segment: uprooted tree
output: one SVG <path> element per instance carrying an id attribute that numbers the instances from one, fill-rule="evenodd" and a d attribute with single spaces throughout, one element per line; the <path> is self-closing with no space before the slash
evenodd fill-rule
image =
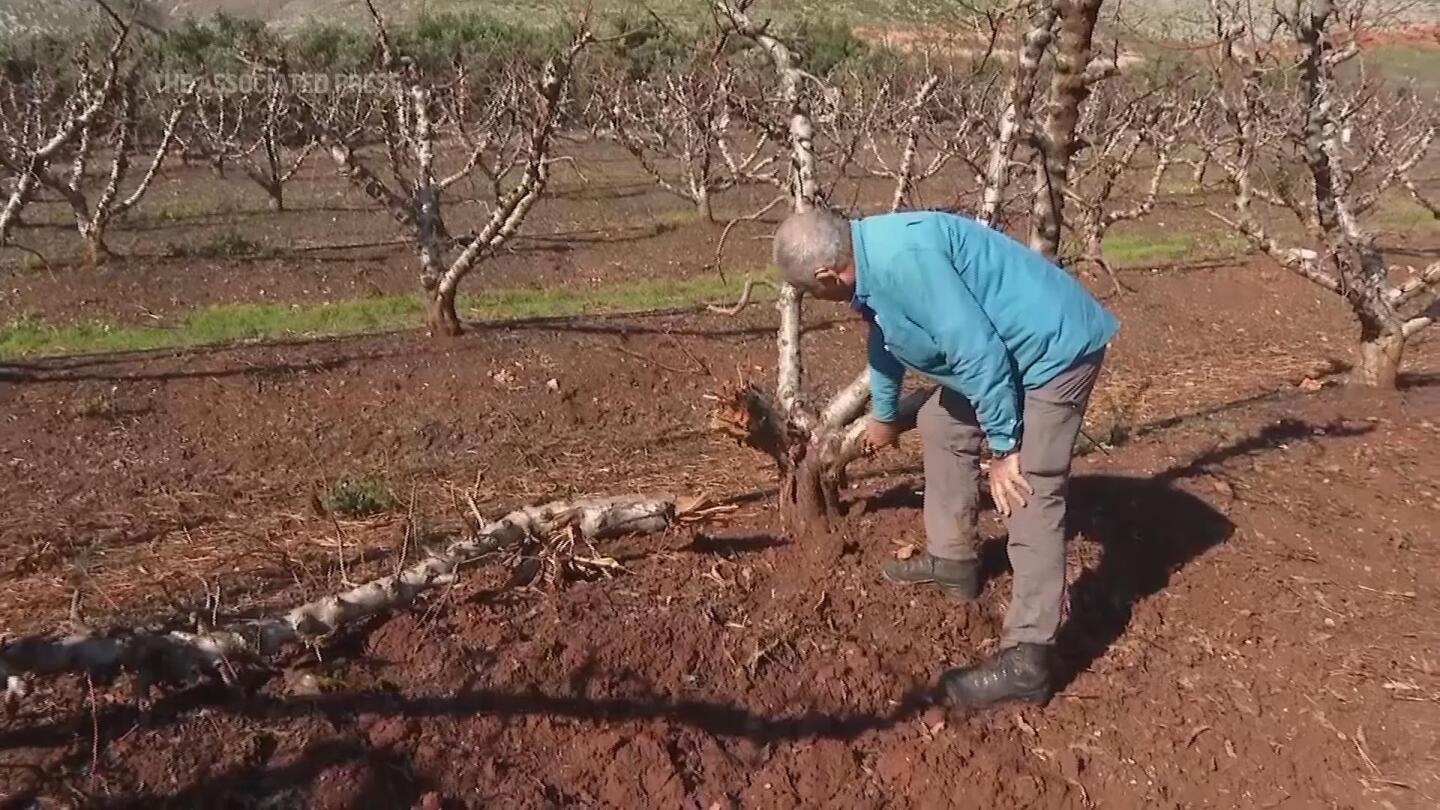
<path id="1" fill-rule="evenodd" d="M 383 180 L 350 137 L 315 120 L 319 135 L 340 173 L 390 214 L 405 230 L 418 252 L 430 333 L 455 336 L 463 332 L 456 305 L 460 284 L 478 265 L 498 253 L 516 234 L 550 180 L 555 138 L 576 60 L 592 39 L 587 20 L 581 19 L 567 47 L 541 67 L 531 95 L 522 88 L 530 83 L 513 72 L 489 77 L 484 91 L 474 93 L 462 66 L 443 91 L 454 96 L 449 105 L 442 104 L 431 77 L 425 76 L 417 62 L 397 51 L 373 2 L 367 2 L 374 25 L 383 70 L 391 79 L 388 99 L 381 114 L 384 150 L 390 177 Z M 480 227 L 467 236 L 453 236 L 443 217 L 443 197 L 449 188 L 478 171 L 489 178 L 494 193 Z M 447 134 L 468 153 L 463 165 L 443 175 L 437 162 Z M 479 113 L 468 109 L 468 102 L 477 96 L 482 101 Z"/>
<path id="2" fill-rule="evenodd" d="M 1210 150 L 1233 190 L 1232 211 L 1211 213 L 1236 229 L 1255 248 L 1289 270 L 1344 299 L 1358 322 L 1358 351 L 1352 383 L 1383 388 L 1395 387 L 1407 341 L 1440 317 L 1440 261 L 1419 270 L 1392 266 L 1362 220 L 1397 182 L 1402 184 L 1430 147 L 1435 136 L 1434 99 L 1338 77 L 1336 68 L 1360 55 L 1356 35 L 1364 21 L 1362 4 L 1319 0 L 1296 2 L 1278 12 L 1278 25 L 1259 24 L 1226 0 L 1211 0 L 1220 44 L 1214 60 L 1214 95 L 1220 111 Z M 1290 212 L 1296 225 L 1285 231 L 1273 221 L 1271 212 Z"/>
<path id="3" fill-rule="evenodd" d="M 300 605 L 282 613 L 258 617 L 213 617 L 215 621 L 176 618 L 147 626 L 99 629 L 77 626 L 69 634 L 41 634 L 6 638 L 0 642 L 0 680 L 4 680 L 4 706 L 11 710 L 28 695 L 30 677 L 75 674 L 106 678 L 122 673 L 133 674 L 138 700 L 147 700 L 153 684 L 184 684 L 202 677 L 216 676 L 229 683 L 245 668 L 265 664 L 286 650 L 318 645 L 372 617 L 403 608 L 428 591 L 455 582 L 462 566 L 500 552 L 546 543 L 570 546 L 625 535 L 661 532 L 681 520 L 703 519 L 707 511 L 703 501 L 678 502 L 670 495 L 586 499 L 521 508 L 495 521 L 480 521 L 468 532 L 444 547 L 425 552 L 418 561 L 391 574 Z"/>

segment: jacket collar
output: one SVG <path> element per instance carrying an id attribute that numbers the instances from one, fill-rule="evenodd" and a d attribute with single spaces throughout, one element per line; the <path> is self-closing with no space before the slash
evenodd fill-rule
<path id="1" fill-rule="evenodd" d="M 854 264 L 855 280 L 855 291 L 852 298 L 851 307 L 857 310 L 862 310 L 867 307 L 866 302 L 869 296 L 866 284 L 868 275 L 868 269 L 866 265 L 864 244 L 860 220 L 852 220 L 850 224 L 852 247 L 852 260 Z"/>

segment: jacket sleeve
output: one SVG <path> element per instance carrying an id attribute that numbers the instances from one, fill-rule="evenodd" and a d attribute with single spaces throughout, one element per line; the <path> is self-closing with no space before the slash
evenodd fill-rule
<path id="1" fill-rule="evenodd" d="M 944 356 L 950 374 L 934 375 L 939 383 L 965 396 L 974 405 L 979 423 L 993 452 L 1009 452 L 1018 445 L 1022 430 L 1020 405 L 1021 387 L 1017 382 L 1012 358 L 989 318 L 946 256 L 928 252 L 917 252 L 913 259 L 922 271 L 916 274 L 925 295 L 907 297 L 916 305 L 906 315 L 931 338 Z"/>
<path id="2" fill-rule="evenodd" d="M 898 417 L 898 407 L 899 393 L 904 374 L 904 367 L 886 347 L 884 335 L 878 325 L 871 323 L 869 327 L 867 350 L 871 398 L 871 412 L 874 419 L 881 422 L 894 422 Z"/>

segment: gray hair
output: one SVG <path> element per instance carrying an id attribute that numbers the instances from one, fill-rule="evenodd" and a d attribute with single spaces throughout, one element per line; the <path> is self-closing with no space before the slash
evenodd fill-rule
<path id="1" fill-rule="evenodd" d="M 793 214 L 784 221 L 775 233 L 773 245 L 773 260 L 783 280 L 802 289 L 813 289 L 816 285 L 814 274 L 817 269 L 837 267 L 846 264 L 851 260 L 853 252 L 849 220 L 828 211 L 816 209 Z"/>

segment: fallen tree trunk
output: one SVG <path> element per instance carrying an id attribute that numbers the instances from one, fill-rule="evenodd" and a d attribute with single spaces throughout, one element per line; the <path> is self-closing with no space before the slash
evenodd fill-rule
<path id="1" fill-rule="evenodd" d="M 263 660 L 291 644 L 321 639 L 349 625 L 408 605 L 426 590 L 454 582 L 459 566 L 482 556 L 571 528 L 585 539 L 601 539 L 630 534 L 662 532 L 678 517 L 675 501 L 667 496 L 626 496 L 551 503 L 517 510 L 400 571 L 296 607 L 283 614 L 235 622 L 203 632 L 140 628 L 125 628 L 67 636 L 36 635 L 7 640 L 0 648 L 0 676 L 6 680 L 6 704 L 11 705 L 26 695 L 23 676 L 80 673 L 104 676 L 128 670 L 138 674 L 142 693 L 156 680 L 184 682 L 213 671 L 228 681 L 239 664 Z"/>

